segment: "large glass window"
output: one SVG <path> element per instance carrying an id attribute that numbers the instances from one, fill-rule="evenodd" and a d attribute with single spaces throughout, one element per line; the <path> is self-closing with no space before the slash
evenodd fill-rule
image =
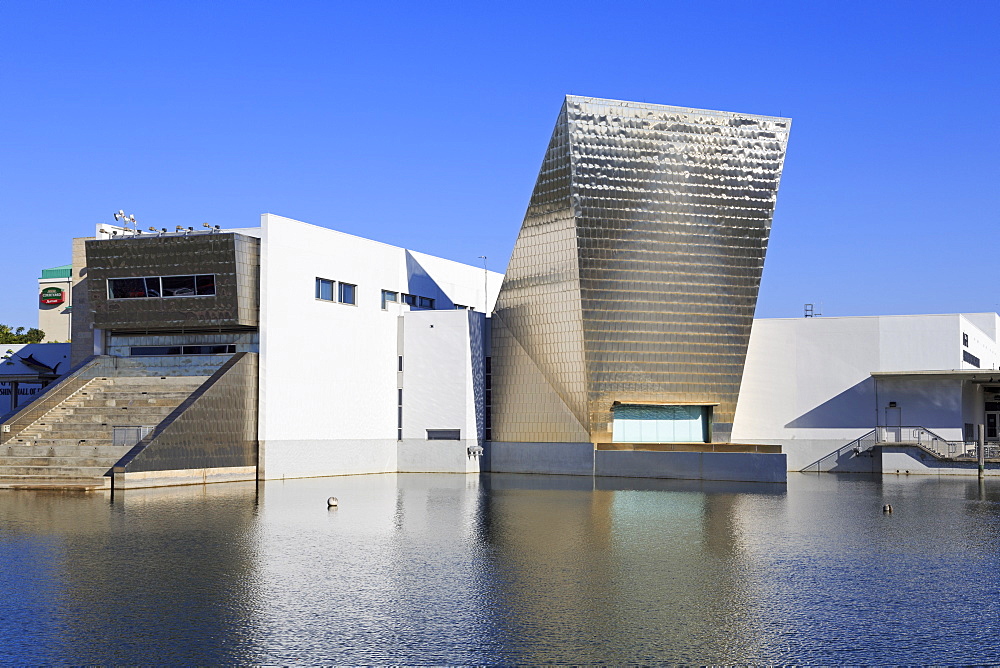
<path id="1" fill-rule="evenodd" d="M 114 278 L 108 279 L 108 299 L 150 298 L 171 297 L 206 296 L 215 295 L 215 275 L 186 275 L 180 276 L 130 278 Z"/>
<path id="2" fill-rule="evenodd" d="M 167 297 L 191 296 L 196 294 L 196 283 L 195 276 L 169 276 L 161 278 L 162 290 L 162 296 Z"/>
<path id="3" fill-rule="evenodd" d="M 157 289 L 153 295 L 148 293 L 146 283 L 148 281 L 158 281 L 158 278 L 122 278 L 118 279 L 108 279 L 108 295 L 109 299 L 120 299 L 137 298 L 156 297 L 160 295 Z"/>
<path id="4" fill-rule="evenodd" d="M 621 405 L 613 407 L 613 441 L 631 443 L 685 443 L 708 442 L 711 410 L 709 406 L 622 405 Z"/>
<path id="5" fill-rule="evenodd" d="M 152 356 L 185 355 L 229 354 L 237 352 L 235 344 L 206 344 L 204 345 L 164 346 L 132 346 L 130 349 L 130 356 Z"/>

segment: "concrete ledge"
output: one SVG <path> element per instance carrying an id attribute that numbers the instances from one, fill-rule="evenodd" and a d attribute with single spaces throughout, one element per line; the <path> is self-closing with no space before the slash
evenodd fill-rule
<path id="1" fill-rule="evenodd" d="M 876 448 L 880 462 L 880 470 L 882 474 L 919 475 L 960 476 L 978 476 L 978 462 L 974 460 L 939 459 L 929 454 L 918 446 L 896 445 L 883 445 Z M 1000 462 L 993 460 L 987 460 L 984 465 L 984 476 L 1000 476 Z"/>
<path id="2" fill-rule="evenodd" d="M 782 446 L 771 444 L 710 443 L 625 443 L 614 442 L 610 443 L 598 443 L 595 449 L 605 451 L 615 451 L 700 452 L 742 453 L 782 453 Z"/>
<path id="3" fill-rule="evenodd" d="M 257 475 L 256 466 L 241 467 L 209 468 L 123 473 L 116 472 L 112 475 L 114 479 L 113 488 L 118 489 L 129 489 L 159 487 L 256 480 Z"/>
<path id="4" fill-rule="evenodd" d="M 476 439 L 448 440 L 405 439 L 397 445 L 397 473 L 478 473 L 480 469 L 480 457 L 469 455 L 469 448 L 479 445 Z"/>
<path id="5" fill-rule="evenodd" d="M 397 472 L 397 460 L 398 442 L 394 439 L 378 439 L 358 440 L 340 439 L 280 440 L 259 440 L 259 460 L 263 467 L 261 479 L 301 478 Z"/>
<path id="6" fill-rule="evenodd" d="M 751 482 L 785 483 L 787 479 L 786 455 L 773 453 L 668 452 L 644 451 L 596 451 L 595 475 L 625 477 Z"/>
<path id="7" fill-rule="evenodd" d="M 528 473 L 594 476 L 594 446 L 590 443 L 537 443 L 493 442 L 486 444 L 482 467 L 484 471 L 508 473 Z"/>

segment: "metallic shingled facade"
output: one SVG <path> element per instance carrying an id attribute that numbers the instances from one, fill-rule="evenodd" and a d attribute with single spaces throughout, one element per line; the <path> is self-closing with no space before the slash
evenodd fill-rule
<path id="1" fill-rule="evenodd" d="M 790 127 L 790 119 L 568 96 L 557 119 L 493 315 L 493 442 L 611 442 L 612 407 L 616 404 L 712 405 L 712 441 L 729 441 Z"/>

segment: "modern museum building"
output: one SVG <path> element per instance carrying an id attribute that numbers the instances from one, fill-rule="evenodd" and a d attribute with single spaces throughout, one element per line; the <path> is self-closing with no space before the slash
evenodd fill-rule
<path id="1" fill-rule="evenodd" d="M 0 440 L 0 483 L 96 488 L 390 472 L 520 472 L 782 482 L 789 464 L 780 442 L 741 436 L 734 425 L 755 308 L 790 128 L 789 119 L 569 96 L 561 108 L 505 275 L 270 214 L 253 227 L 139 231 L 135 226 L 99 225 L 93 237 L 74 239 L 72 265 L 72 368 L 27 404 L 4 416 Z"/>

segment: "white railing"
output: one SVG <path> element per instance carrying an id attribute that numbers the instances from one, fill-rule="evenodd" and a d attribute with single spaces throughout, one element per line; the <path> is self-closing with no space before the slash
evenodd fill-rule
<path id="1" fill-rule="evenodd" d="M 881 445 L 894 443 L 905 444 L 916 444 L 943 457 L 953 458 L 962 457 L 975 457 L 977 444 L 973 442 L 963 441 L 950 441 L 941 437 L 932 431 L 922 426 L 879 426 L 876 430 L 876 440 Z M 988 444 L 986 456 L 990 458 L 993 449 L 993 456 L 997 456 L 998 444 Z"/>

